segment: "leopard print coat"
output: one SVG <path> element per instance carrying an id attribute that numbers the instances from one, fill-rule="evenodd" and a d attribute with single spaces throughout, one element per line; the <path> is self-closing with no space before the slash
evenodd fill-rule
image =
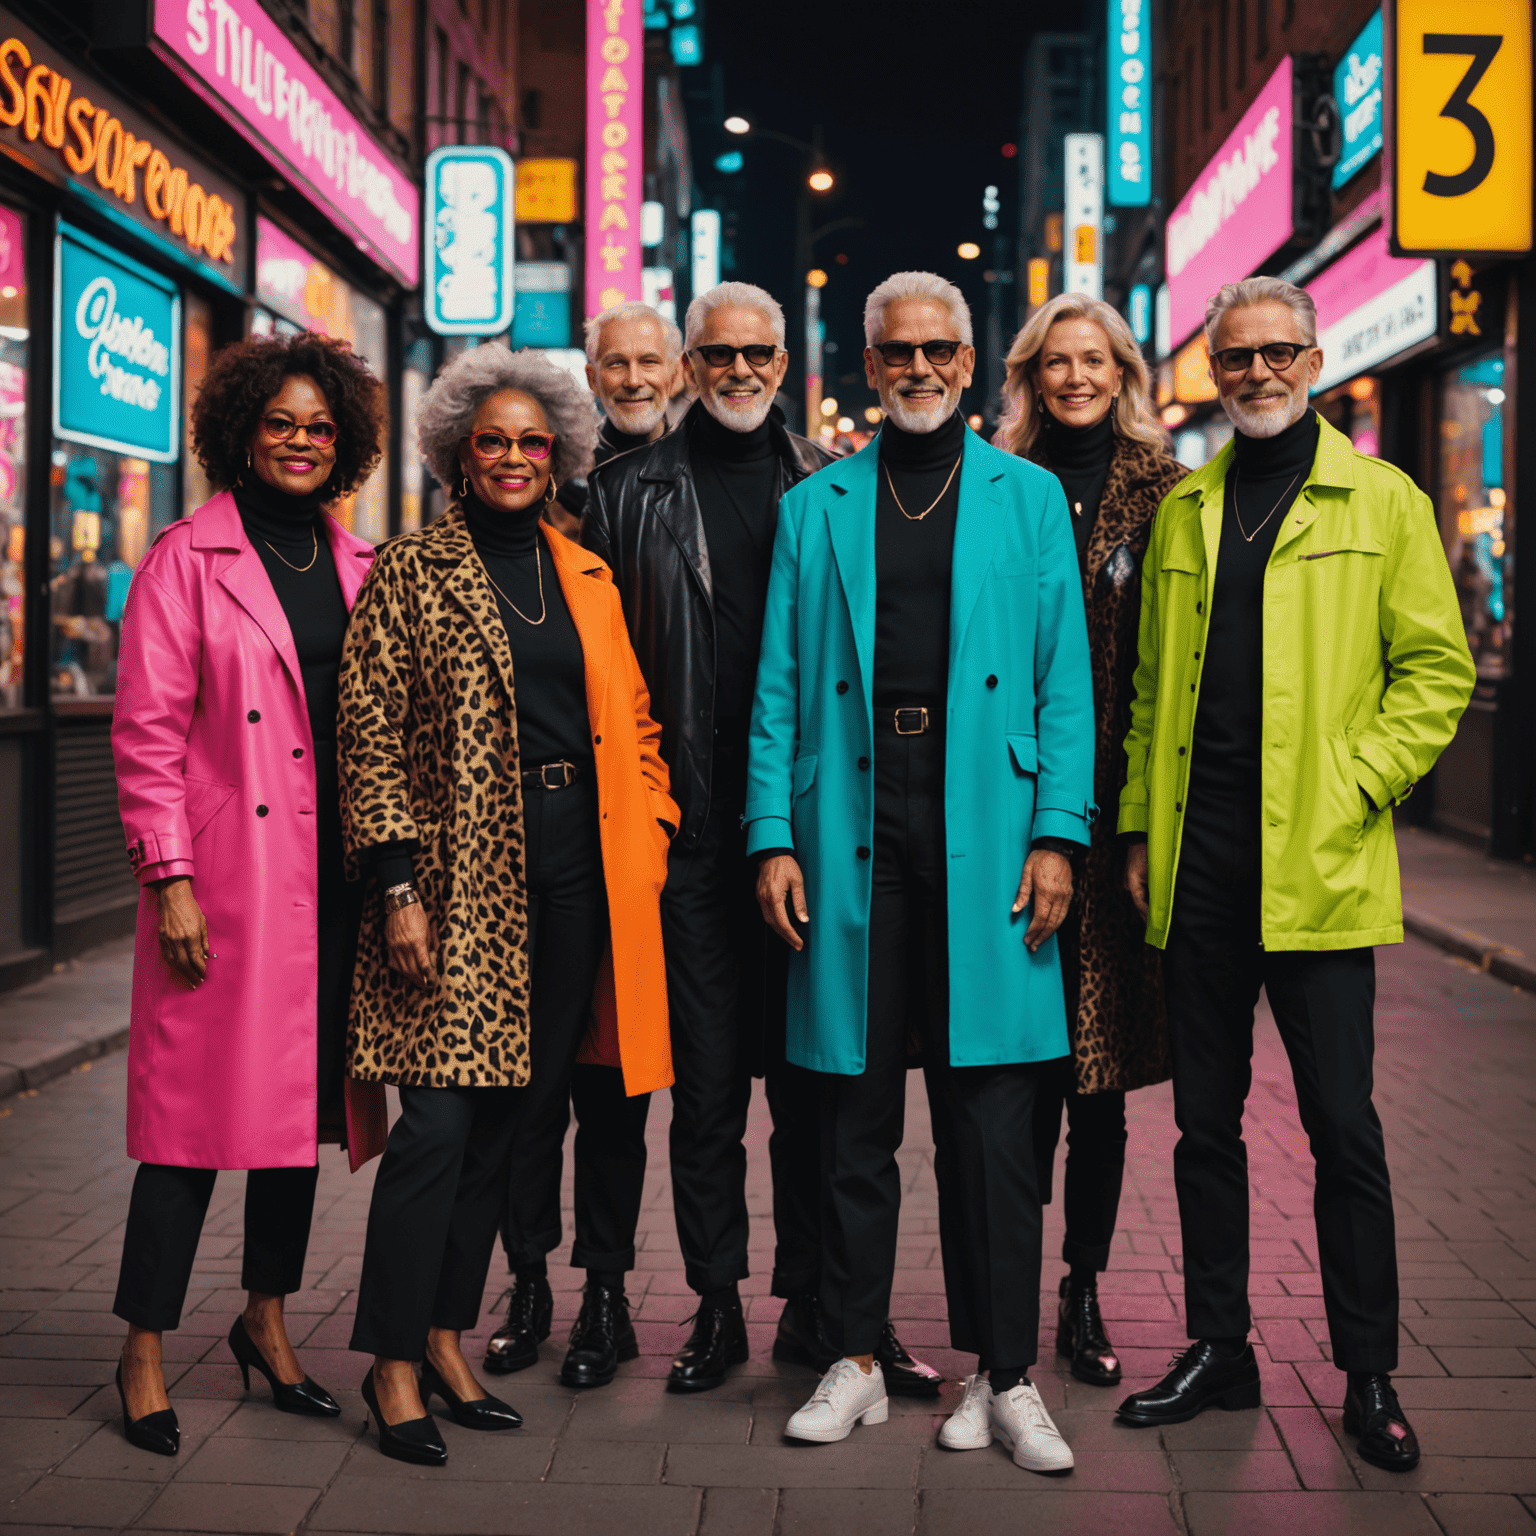
<path id="1" fill-rule="evenodd" d="M 382 545 L 354 606 L 341 668 L 338 733 L 344 831 L 351 876 L 365 872 L 370 849 L 398 839 L 413 843 L 418 890 L 437 937 L 439 985 L 422 992 L 390 966 L 383 936 L 382 894 L 375 883 L 368 892 L 355 972 L 347 1047 L 350 1077 L 402 1086 L 517 1087 L 529 1081 L 529 974 L 523 814 L 511 653 L 490 586 L 458 509 L 430 526 Z"/>
<path id="2" fill-rule="evenodd" d="M 1088 544 L 1084 590 L 1096 712 L 1095 799 L 1101 809 L 1088 851 L 1078 866 L 1072 910 L 1059 933 L 1071 1007 L 1071 950 L 1075 947 L 1079 961 L 1076 1011 L 1072 1035 L 1075 1083 L 1079 1092 L 1128 1091 L 1168 1079 L 1171 1073 L 1159 951 L 1144 943 L 1144 927 L 1123 887 L 1124 849 L 1117 835 L 1114 813 L 1128 768 L 1122 745 L 1128 731 L 1137 653 L 1142 561 L 1158 504 L 1188 472 L 1164 451 L 1117 437 L 1096 523 Z M 1037 439 L 1035 461 L 1051 468 Z"/>

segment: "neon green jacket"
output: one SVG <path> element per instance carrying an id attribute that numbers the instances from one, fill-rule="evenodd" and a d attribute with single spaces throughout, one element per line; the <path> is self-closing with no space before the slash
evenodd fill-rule
<path id="1" fill-rule="evenodd" d="M 1331 950 L 1402 941 L 1402 915 L 1396 847 L 1390 808 L 1403 800 L 1451 739 L 1476 680 L 1454 589 L 1430 501 L 1400 470 L 1357 452 L 1342 434 L 1322 420 L 1315 462 L 1277 537 L 1266 571 L 1263 602 L 1262 869 L 1261 936 L 1266 949 Z M 1161 502 L 1144 562 L 1138 662 L 1118 830 L 1148 834 L 1150 902 L 1147 942 L 1164 948 L 1172 909 L 1190 772 L 1190 757 L 1227 479 L 1231 444 Z"/>

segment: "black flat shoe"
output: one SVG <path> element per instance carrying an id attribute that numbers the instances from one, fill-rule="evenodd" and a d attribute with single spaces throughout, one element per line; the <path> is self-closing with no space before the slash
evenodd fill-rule
<path id="1" fill-rule="evenodd" d="M 692 1320 L 694 1325 L 690 1337 L 674 1360 L 666 1384 L 668 1392 L 689 1393 L 710 1390 L 722 1385 L 730 1367 L 748 1361 L 750 1354 L 743 1311 L 739 1298 L 724 1306 L 700 1305 Z"/>
<path id="2" fill-rule="evenodd" d="M 424 1406 L 428 1405 L 434 1393 L 445 1401 L 456 1424 L 467 1429 L 491 1432 L 522 1427 L 522 1416 L 503 1400 L 489 1395 L 474 1400 L 460 1400 L 449 1390 L 436 1370 L 429 1362 L 423 1362 L 420 1378 L 420 1390 Z"/>
<path id="3" fill-rule="evenodd" d="M 1250 1344 L 1235 1358 L 1224 1357 L 1210 1341 L 1199 1340 L 1174 1359 L 1173 1368 L 1157 1386 L 1123 1400 L 1117 1412 L 1118 1422 L 1134 1427 L 1152 1427 L 1189 1421 L 1210 1406 L 1219 1406 L 1227 1410 L 1258 1409 L 1261 1399 L 1260 1376 L 1254 1351 Z"/>
<path id="4" fill-rule="evenodd" d="M 887 1319 L 873 1357 L 882 1369 L 888 1394 L 911 1397 L 933 1398 L 937 1396 L 943 1379 L 938 1371 L 911 1356 L 898 1339 L 892 1321 Z"/>
<path id="5" fill-rule="evenodd" d="M 1063 1276 L 1059 1291 L 1061 1299 L 1058 1315 L 1057 1353 L 1070 1359 L 1069 1370 L 1074 1379 L 1086 1384 L 1106 1387 L 1118 1384 L 1122 1378 L 1122 1368 L 1104 1328 L 1099 1306 L 1096 1285 L 1080 1288 L 1073 1287 L 1070 1276 Z"/>
<path id="6" fill-rule="evenodd" d="M 239 1315 L 232 1326 L 228 1338 L 228 1344 L 240 1368 L 245 1389 L 250 1389 L 250 1371 L 253 1367 L 266 1379 L 272 1390 L 274 1404 L 280 1411 L 311 1416 L 338 1417 L 341 1412 L 340 1406 L 328 1392 L 307 1376 L 298 1384 L 287 1384 L 279 1381 L 250 1337 L 243 1321 L 243 1315 Z"/>
<path id="7" fill-rule="evenodd" d="M 361 1394 L 372 1416 L 377 1430 L 380 1450 L 385 1456 L 407 1463 L 429 1466 L 441 1466 L 447 1464 L 448 1452 L 435 1420 L 430 1414 L 418 1419 L 391 1426 L 385 1422 L 379 1407 L 371 1368 L 361 1385 Z"/>
<path id="8" fill-rule="evenodd" d="M 1419 1464 L 1420 1450 L 1416 1437 L 1401 1408 L 1389 1375 L 1350 1373 L 1343 1414 L 1343 1428 L 1346 1434 L 1357 1437 L 1360 1456 L 1375 1467 L 1394 1472 L 1409 1472 Z"/>
<path id="9" fill-rule="evenodd" d="M 553 1297 L 547 1278 L 541 1277 L 531 1283 L 519 1280 L 512 1291 L 507 1320 L 493 1334 L 488 1342 L 483 1367 L 492 1374 L 508 1374 L 526 1369 L 538 1362 L 540 1344 L 549 1337 L 552 1329 Z"/>
<path id="10" fill-rule="evenodd" d="M 597 1387 L 609 1383 L 616 1373 L 618 1364 L 638 1358 L 639 1350 L 624 1290 L 589 1283 L 585 1289 L 583 1303 L 569 1339 L 569 1346 L 560 1374 L 562 1384 L 572 1387 Z"/>
<path id="11" fill-rule="evenodd" d="M 179 1452 L 179 1425 L 174 1409 L 160 1410 L 143 1416 L 135 1421 L 129 1417 L 123 1385 L 121 1361 L 118 1362 L 115 1380 L 121 1406 L 125 1436 L 129 1443 L 137 1448 L 165 1456 L 176 1456 Z"/>

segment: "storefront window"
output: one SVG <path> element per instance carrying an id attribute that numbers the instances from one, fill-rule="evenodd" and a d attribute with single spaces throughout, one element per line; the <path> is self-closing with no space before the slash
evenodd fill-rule
<path id="1" fill-rule="evenodd" d="M 1501 356 L 1491 355 L 1448 373 L 1442 382 L 1440 410 L 1440 464 L 1438 514 L 1458 594 L 1467 637 L 1480 678 L 1502 678 L 1509 664 L 1512 588 L 1507 579 L 1503 436 L 1504 366 Z"/>
<path id="2" fill-rule="evenodd" d="M 183 403 L 183 511 L 188 515 L 213 498 L 213 487 L 191 447 L 192 440 L 191 413 L 211 358 L 213 317 L 211 304 L 204 298 L 188 293 L 184 304 L 185 320 Z"/>
<path id="3" fill-rule="evenodd" d="M 0 709 L 17 709 L 24 705 L 25 571 L 26 406 L 29 356 L 24 220 L 19 213 L 0 205 Z"/>
<path id="4" fill-rule="evenodd" d="M 1377 379 L 1367 374 L 1341 385 L 1316 398 L 1313 403 L 1321 416 L 1348 437 L 1357 451 L 1371 457 L 1380 457 L 1380 393 Z"/>

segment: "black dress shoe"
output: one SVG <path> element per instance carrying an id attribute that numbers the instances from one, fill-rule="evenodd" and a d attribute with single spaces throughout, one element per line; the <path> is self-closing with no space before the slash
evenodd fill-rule
<path id="1" fill-rule="evenodd" d="M 748 1361 L 750 1353 L 741 1301 L 737 1299 L 723 1307 L 701 1303 L 693 1318 L 693 1332 L 673 1362 L 666 1385 L 669 1392 L 688 1393 L 710 1390 L 722 1384 L 730 1367 Z"/>
<path id="2" fill-rule="evenodd" d="M 812 1366 L 820 1374 L 824 1374 L 838 1356 L 825 1341 L 819 1296 L 814 1292 L 799 1292 L 788 1298 L 781 1313 L 772 1350 L 772 1359 L 782 1362 Z"/>
<path id="3" fill-rule="evenodd" d="M 932 1398 L 937 1396 L 943 1379 L 939 1372 L 912 1357 L 900 1343 L 891 1320 L 887 1319 L 879 1341 L 874 1351 L 874 1358 L 883 1370 L 888 1395 Z"/>
<path id="4" fill-rule="evenodd" d="M 468 1400 L 460 1399 L 450 1391 L 435 1368 L 428 1362 L 423 1362 L 419 1380 L 419 1388 L 424 1406 L 428 1406 L 434 1393 L 446 1403 L 455 1422 L 466 1429 L 492 1432 L 521 1427 L 523 1420 L 519 1413 L 501 1399 L 491 1396 Z"/>
<path id="5" fill-rule="evenodd" d="M 126 1440 L 137 1448 L 165 1456 L 176 1456 L 179 1452 L 179 1425 L 174 1409 L 160 1410 L 143 1416 L 136 1420 L 129 1418 L 123 1385 L 121 1361 L 119 1361 L 115 1379 L 121 1406 Z"/>
<path id="6" fill-rule="evenodd" d="M 373 1418 L 382 1454 L 402 1462 L 430 1466 L 441 1466 L 447 1463 L 448 1451 L 434 1418 L 430 1415 L 391 1426 L 386 1423 L 380 1410 L 370 1368 L 361 1385 L 361 1394 Z"/>
<path id="7" fill-rule="evenodd" d="M 618 1364 L 639 1357 L 638 1344 L 623 1289 L 589 1283 L 585 1287 L 583 1303 L 570 1335 L 569 1346 L 560 1374 L 562 1384 L 572 1387 L 597 1387 L 609 1383 L 615 1375 Z"/>
<path id="8" fill-rule="evenodd" d="M 1420 1450 L 1416 1437 L 1401 1408 L 1389 1375 L 1350 1373 L 1343 1414 L 1343 1430 L 1357 1439 L 1361 1457 L 1376 1467 L 1395 1472 L 1412 1471 L 1420 1461 Z"/>
<path id="9" fill-rule="evenodd" d="M 227 1338 L 229 1346 L 240 1367 L 245 1390 L 249 1390 L 250 1369 L 254 1368 L 266 1379 L 272 1390 L 274 1405 L 282 1411 L 303 1415 L 335 1417 L 340 1415 L 341 1407 L 329 1393 L 306 1375 L 300 1384 L 289 1384 L 279 1381 L 250 1337 L 242 1315 L 238 1315 Z"/>
<path id="10" fill-rule="evenodd" d="M 1058 1316 L 1057 1352 L 1070 1360 L 1069 1370 L 1074 1379 L 1087 1384 L 1106 1387 L 1118 1384 L 1122 1377 L 1122 1368 L 1104 1328 L 1099 1306 L 1096 1285 L 1073 1287 L 1070 1276 L 1064 1276 L 1060 1283 L 1060 1304 Z"/>
<path id="11" fill-rule="evenodd" d="M 1127 1397 L 1118 1408 L 1118 1421 L 1134 1427 L 1152 1427 L 1188 1421 L 1210 1406 L 1219 1406 L 1230 1411 L 1260 1407 L 1261 1387 L 1256 1357 L 1250 1344 L 1238 1356 L 1230 1358 L 1220 1353 L 1210 1341 L 1198 1340 L 1172 1362 L 1173 1368 L 1156 1387 Z"/>
<path id="12" fill-rule="evenodd" d="M 553 1297 L 547 1278 L 541 1276 L 530 1282 L 519 1280 L 513 1289 L 506 1322 L 492 1334 L 487 1346 L 483 1367 L 492 1374 L 509 1374 L 537 1364 L 540 1344 L 549 1337 L 552 1325 Z"/>

